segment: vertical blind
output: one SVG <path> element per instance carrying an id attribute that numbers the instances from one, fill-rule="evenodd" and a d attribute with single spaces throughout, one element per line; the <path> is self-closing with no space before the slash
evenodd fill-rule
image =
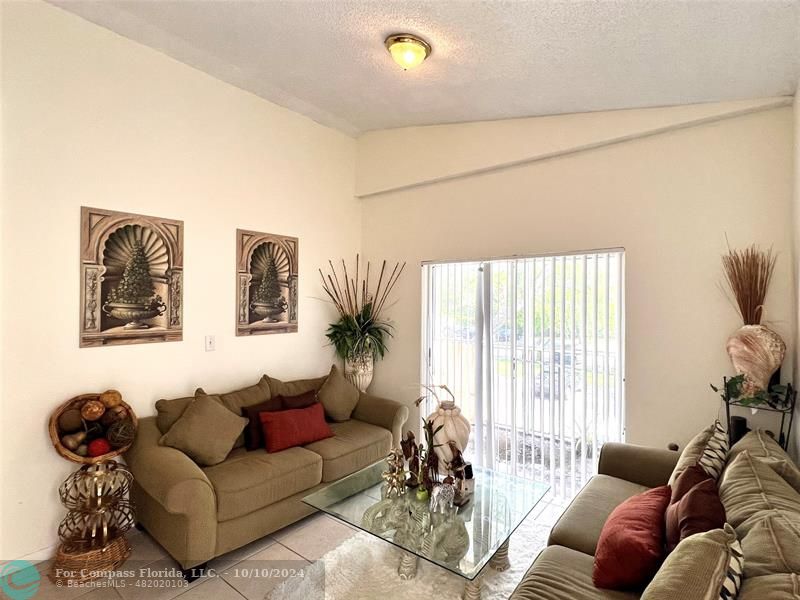
<path id="1" fill-rule="evenodd" d="M 595 472 L 600 448 L 604 442 L 624 440 L 624 251 L 606 250 L 588 253 L 470 262 L 426 264 L 424 268 L 423 370 L 427 384 L 447 384 L 474 429 L 467 453 L 475 463 L 549 484 L 557 497 L 571 497 Z"/>

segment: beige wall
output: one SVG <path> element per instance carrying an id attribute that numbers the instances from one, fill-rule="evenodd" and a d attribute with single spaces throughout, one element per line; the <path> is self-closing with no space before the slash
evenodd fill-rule
<path id="1" fill-rule="evenodd" d="M 0 558 L 23 556 L 53 544 L 63 511 L 57 501 L 58 484 L 76 467 L 55 455 L 45 429 L 49 411 L 72 395 L 116 387 L 142 416 L 152 413 L 155 399 L 191 393 L 199 384 L 211 392 L 254 383 L 264 372 L 287 377 L 322 374 L 331 365 L 332 353 L 325 345 L 324 328 L 332 317 L 330 306 L 316 299 L 322 295 L 314 273 L 329 258 L 354 255 L 360 243 L 360 210 L 353 194 L 355 141 L 48 5 L 4 2 L 2 6 L 3 64 L 3 171 L 2 276 L 3 296 L 2 351 L 2 552 Z M 78 349 L 79 283 L 79 221 L 81 204 L 185 220 L 184 342 L 107 348 Z M 300 331 L 296 334 L 235 338 L 235 229 L 239 227 L 298 236 L 300 240 Z M 217 351 L 204 353 L 203 337 L 215 334 Z"/>
<path id="2" fill-rule="evenodd" d="M 399 300 L 391 312 L 399 332 L 384 363 L 378 365 L 374 390 L 409 400 L 415 397 L 419 371 L 421 296 L 420 261 L 477 258 L 623 246 L 626 250 L 627 441 L 661 446 L 673 440 L 683 444 L 702 426 L 714 418 L 721 405 L 708 386 L 732 371 L 724 347 L 726 338 L 740 324 L 736 313 L 720 290 L 720 255 L 725 249 L 725 234 L 734 246 L 756 243 L 775 246 L 779 259 L 765 314 L 769 323 L 793 345 L 794 320 L 791 281 L 792 107 L 783 106 L 549 159 L 369 197 L 363 201 L 363 249 L 367 256 L 409 261 L 411 267 L 397 289 Z M 412 152 L 418 146 L 429 159 L 424 176 L 435 176 L 440 155 L 444 173 L 453 165 L 448 156 L 450 140 L 460 138 L 490 163 L 493 151 L 460 130 L 470 125 L 439 126 L 444 143 L 438 145 L 436 132 L 418 127 L 419 137 L 400 131 L 371 134 L 359 156 L 385 149 L 383 155 L 370 158 L 374 169 L 386 163 L 387 179 L 373 173 L 368 177 L 377 190 L 397 176 L 394 151 Z M 537 137 L 535 120 L 525 120 L 519 134 Z M 497 123 L 512 146 L 521 144 L 507 124 Z M 581 128 L 609 117 L 608 112 L 581 119 Z M 548 117 L 541 136 L 557 129 Z M 565 116 L 561 124 L 567 129 L 576 122 Z M 390 142 L 406 136 L 406 145 L 399 146 Z M 620 127 L 618 134 L 625 136 L 630 129 Z M 721 107 L 717 115 L 724 115 L 730 107 Z"/>

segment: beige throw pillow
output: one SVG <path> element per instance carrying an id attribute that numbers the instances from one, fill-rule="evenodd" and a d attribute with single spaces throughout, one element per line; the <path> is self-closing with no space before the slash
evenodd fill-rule
<path id="1" fill-rule="evenodd" d="M 201 395 L 206 394 L 202 388 L 197 388 L 194 396 L 172 399 L 160 399 L 155 404 L 157 412 L 156 423 L 159 430 L 164 435 L 180 417 L 186 409 L 194 400 L 196 395 Z"/>
<path id="2" fill-rule="evenodd" d="M 235 414 L 240 416 L 244 416 L 242 408 L 262 403 L 268 400 L 272 397 L 267 376 L 264 374 L 257 384 L 238 390 L 218 395 L 223 405 Z M 244 446 L 245 442 L 244 434 L 236 440 L 234 447 L 238 448 Z M 203 390 L 198 390 L 197 395 L 206 395 Z"/>
<path id="3" fill-rule="evenodd" d="M 699 433 L 689 442 L 683 450 L 668 482 L 671 487 L 679 475 L 687 468 L 698 464 L 709 440 L 714 434 L 716 426 L 716 422 Z"/>
<path id="4" fill-rule="evenodd" d="M 218 396 L 201 395 L 196 397 L 165 435 L 161 437 L 160 444 L 181 450 L 201 466 L 210 466 L 223 462 L 233 448 L 234 444 L 248 422 L 246 418 L 239 417 L 223 406 Z"/>
<path id="5" fill-rule="evenodd" d="M 641 600 L 729 600 L 735 598 L 741 585 L 743 568 L 742 550 L 732 526 L 726 524 L 724 529 L 718 529 L 694 535 L 682 540 L 674 551 L 668 556 L 652 581 L 641 596 Z"/>
<path id="6" fill-rule="evenodd" d="M 325 382 L 319 390 L 318 397 L 324 408 L 326 415 L 335 422 L 343 422 L 349 420 L 359 400 L 360 394 L 359 390 L 348 381 L 337 367 L 333 365 Z"/>

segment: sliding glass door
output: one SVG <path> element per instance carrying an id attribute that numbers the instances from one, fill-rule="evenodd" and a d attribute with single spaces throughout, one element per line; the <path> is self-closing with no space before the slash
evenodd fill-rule
<path id="1" fill-rule="evenodd" d="M 447 384 L 474 429 L 468 453 L 473 462 L 549 483 L 557 496 L 570 497 L 595 471 L 599 449 L 604 442 L 624 439 L 624 255 L 622 249 L 596 252 L 472 262 L 425 264 L 424 269 L 423 370 L 427 384 Z"/>

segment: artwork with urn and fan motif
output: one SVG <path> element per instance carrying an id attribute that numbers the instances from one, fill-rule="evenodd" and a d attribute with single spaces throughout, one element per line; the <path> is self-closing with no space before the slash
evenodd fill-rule
<path id="1" fill-rule="evenodd" d="M 298 327 L 298 238 L 237 229 L 237 260 L 236 267 L 237 301 L 236 334 L 240 336 L 263 334 L 296 332 Z"/>
<path id="2" fill-rule="evenodd" d="M 81 207 L 81 260 L 80 347 L 182 340 L 183 322 L 183 221 L 94 208 Z"/>

